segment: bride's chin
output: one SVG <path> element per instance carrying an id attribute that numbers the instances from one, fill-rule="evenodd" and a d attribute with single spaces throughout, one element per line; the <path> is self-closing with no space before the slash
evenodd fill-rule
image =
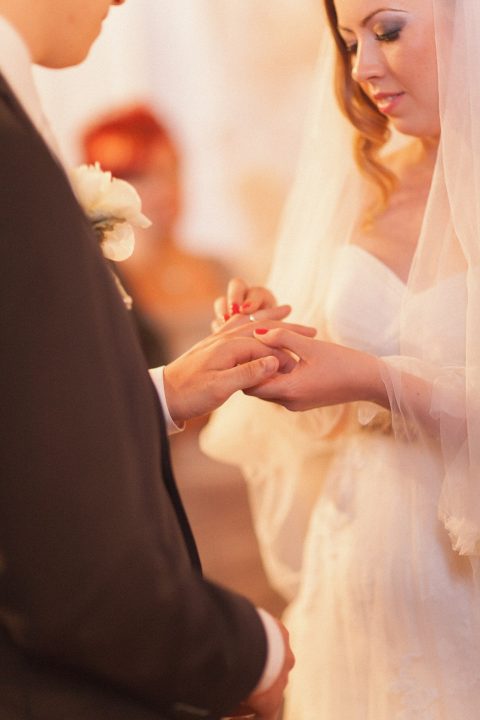
<path id="1" fill-rule="evenodd" d="M 391 125 L 400 134 L 420 139 L 420 140 L 429 139 L 439 139 L 440 135 L 440 128 L 438 122 L 424 123 L 420 123 L 417 121 L 406 118 L 391 118 Z"/>

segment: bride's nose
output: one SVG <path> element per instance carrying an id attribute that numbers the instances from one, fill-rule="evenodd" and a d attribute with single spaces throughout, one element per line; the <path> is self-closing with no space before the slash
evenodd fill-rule
<path id="1" fill-rule="evenodd" d="M 360 43 L 359 41 L 352 65 L 351 75 L 354 81 L 358 83 L 363 83 L 375 78 L 381 77 L 384 73 L 385 69 L 382 55 L 380 50 L 371 43 Z"/>

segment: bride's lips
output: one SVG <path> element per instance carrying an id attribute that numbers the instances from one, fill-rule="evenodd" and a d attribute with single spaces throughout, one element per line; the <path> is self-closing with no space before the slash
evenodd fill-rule
<path id="1" fill-rule="evenodd" d="M 377 106 L 378 110 L 384 114 L 391 114 L 396 108 L 404 94 L 404 92 L 400 92 L 398 93 L 378 93 L 372 96 L 374 101 Z"/>

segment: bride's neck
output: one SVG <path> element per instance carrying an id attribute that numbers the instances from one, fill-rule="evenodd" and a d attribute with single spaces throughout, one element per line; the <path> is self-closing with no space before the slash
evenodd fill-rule
<path id="1" fill-rule="evenodd" d="M 439 144 L 439 138 L 433 137 L 435 138 L 419 138 L 416 144 L 417 146 L 417 162 L 433 167 L 436 161 Z"/>

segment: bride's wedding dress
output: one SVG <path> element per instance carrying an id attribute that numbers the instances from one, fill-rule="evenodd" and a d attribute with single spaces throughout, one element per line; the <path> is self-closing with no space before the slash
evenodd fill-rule
<path id="1" fill-rule="evenodd" d="M 441 476 L 441 457 L 434 439 L 426 452 L 424 444 L 416 446 L 415 437 L 394 440 L 389 413 L 372 404 L 359 403 L 350 424 L 336 441 L 336 449 L 311 514 L 305 541 L 299 589 L 286 618 L 298 664 L 291 676 L 285 720 L 477 720 L 480 716 L 480 639 L 475 636 L 473 580 L 470 562 L 453 551 L 446 531 L 437 516 Z M 358 246 L 348 245 L 338 252 L 325 314 L 332 340 L 382 356 L 398 355 L 399 313 L 406 286 L 387 266 Z M 429 290 L 436 307 L 436 325 L 431 327 L 432 343 L 437 343 L 439 357 L 450 359 L 452 366 L 462 365 L 465 342 L 465 276 L 458 273 Z M 411 297 L 408 312 L 418 312 L 418 303 Z"/>
<path id="2" fill-rule="evenodd" d="M 391 413 L 372 403 L 358 403 L 299 414 L 238 394 L 214 416 L 203 433 L 202 446 L 212 457 L 240 465 L 247 479 L 255 527 L 270 582 L 290 601 L 285 618 L 296 659 L 287 690 L 284 720 L 478 720 L 480 716 L 480 652 L 478 592 L 472 569 L 473 560 L 454 551 L 444 525 L 438 516 L 439 498 L 445 472 L 438 438 L 418 437 L 418 423 L 393 430 Z M 415 333 L 410 346 L 413 358 L 422 358 L 421 347 L 428 347 L 428 361 L 456 369 L 465 366 L 466 274 L 458 273 L 415 295 L 385 264 L 355 244 L 337 249 L 325 304 L 326 325 L 331 340 L 395 361 L 400 352 L 401 316 L 411 329 L 418 327 L 419 314 L 428 309 L 429 321 L 417 343 Z"/>

